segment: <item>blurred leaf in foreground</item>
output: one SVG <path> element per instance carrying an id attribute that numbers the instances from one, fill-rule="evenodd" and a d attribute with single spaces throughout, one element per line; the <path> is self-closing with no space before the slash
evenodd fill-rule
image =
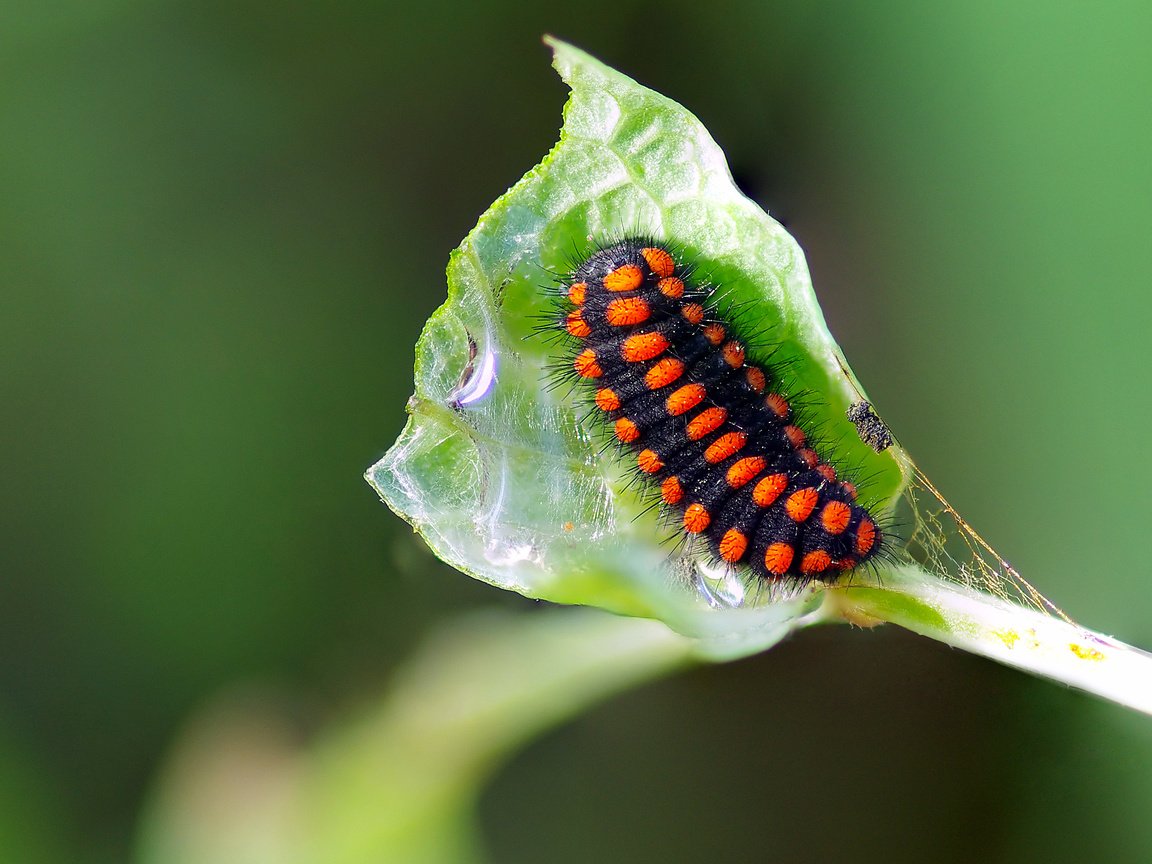
<path id="1" fill-rule="evenodd" d="M 483 859 L 475 828 L 474 803 L 487 780 L 509 754 L 537 734 L 614 693 L 684 665 L 691 657 L 691 642 L 656 622 L 616 617 L 593 610 L 550 610 L 534 614 L 482 613 L 454 623 L 430 639 L 395 679 L 387 696 L 352 721 L 328 731 L 309 748 L 293 742 L 280 713 L 264 700 L 231 698 L 203 715 L 184 733 L 145 815 L 138 861 L 145 864 L 457 864 Z"/>

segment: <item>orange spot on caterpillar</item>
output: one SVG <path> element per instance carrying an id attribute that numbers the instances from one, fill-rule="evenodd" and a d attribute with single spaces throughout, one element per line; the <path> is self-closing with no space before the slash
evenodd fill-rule
<path id="1" fill-rule="evenodd" d="M 855 549 L 857 553 L 862 556 L 867 555 L 874 545 L 876 532 L 875 525 L 869 518 L 863 518 L 858 526 L 856 530 Z"/>
<path id="2" fill-rule="evenodd" d="M 630 443 L 636 441 L 640 436 L 640 430 L 634 422 L 626 417 L 622 417 L 617 420 L 615 424 L 615 435 L 618 440 L 625 443 Z"/>
<path id="3" fill-rule="evenodd" d="M 583 320 L 583 311 L 579 309 L 569 313 L 566 317 L 565 326 L 568 333 L 577 338 L 583 339 L 589 336 L 592 332 L 590 326 Z"/>
<path id="4" fill-rule="evenodd" d="M 670 476 L 664 480 L 661 486 L 661 495 L 662 499 L 666 504 L 673 505 L 677 504 L 682 500 L 683 492 L 678 476 Z"/>
<path id="5" fill-rule="evenodd" d="M 804 556 L 801 563 L 801 572 L 805 575 L 812 575 L 824 572 L 831 564 L 831 559 L 828 553 L 823 550 L 813 550 Z"/>
<path id="6" fill-rule="evenodd" d="M 788 418 L 790 411 L 789 403 L 780 394 L 772 393 L 765 398 L 765 405 L 776 414 L 779 418 L 783 420 Z"/>
<path id="7" fill-rule="evenodd" d="M 652 359 L 665 351 L 670 346 L 667 338 L 659 332 L 637 333 L 626 338 L 621 347 L 621 355 L 626 362 L 640 362 Z"/>
<path id="8" fill-rule="evenodd" d="M 745 376 L 748 384 L 755 392 L 762 393 L 766 386 L 766 377 L 763 371 L 757 367 L 753 366 L 749 366 L 746 370 Z"/>
<path id="9" fill-rule="evenodd" d="M 819 495 L 816 489 L 808 487 L 794 491 L 786 500 L 785 509 L 789 518 L 798 523 L 807 520 L 819 502 Z"/>
<path id="10" fill-rule="evenodd" d="M 834 467 L 826 463 L 821 463 L 815 469 L 823 478 L 829 482 L 835 482 L 837 476 Z"/>
<path id="11" fill-rule="evenodd" d="M 664 466 L 658 455 L 652 449 L 644 449 L 637 457 L 637 463 L 639 468 L 645 473 L 654 474 L 661 470 Z"/>
<path id="12" fill-rule="evenodd" d="M 672 393 L 665 402 L 665 406 L 669 414 L 673 416 L 679 416 L 697 406 L 706 396 L 706 391 L 704 386 L 700 384 L 689 384 L 681 387 Z"/>
<path id="13" fill-rule="evenodd" d="M 857 565 L 857 561 L 850 556 L 847 556 L 834 562 L 833 565 L 838 571 L 843 572 L 847 571 L 853 568 Z"/>
<path id="14" fill-rule="evenodd" d="M 800 448 L 806 443 L 806 435 L 800 428 L 794 425 L 789 425 L 784 428 L 784 433 L 794 448 Z"/>
<path id="15" fill-rule="evenodd" d="M 659 291 L 664 295 L 673 299 L 678 299 L 684 296 L 685 290 L 685 285 L 681 279 L 674 277 L 661 278 L 657 286 Z"/>
<path id="16" fill-rule="evenodd" d="M 714 441 L 706 450 L 704 456 L 705 460 L 712 465 L 722 461 L 739 451 L 747 443 L 747 437 L 745 433 L 736 431 L 724 434 Z"/>
<path id="17" fill-rule="evenodd" d="M 841 481 L 841 487 L 849 496 L 853 500 L 857 499 L 858 490 L 855 484 L 845 480 L 846 481 Z"/>
<path id="18" fill-rule="evenodd" d="M 839 535 L 847 529 L 852 515 L 851 508 L 845 503 L 838 501 L 830 501 L 823 509 L 820 517 L 822 526 L 827 533 L 834 535 Z"/>
<path id="19" fill-rule="evenodd" d="M 618 410 L 621 406 L 620 400 L 616 393 L 610 388 L 603 388 L 598 390 L 595 399 L 595 405 L 603 411 L 608 412 Z"/>
<path id="20" fill-rule="evenodd" d="M 745 347 L 738 342 L 734 341 L 730 341 L 725 344 L 721 350 L 723 358 L 728 365 L 734 368 L 739 368 L 744 364 L 745 354 Z"/>
<path id="21" fill-rule="evenodd" d="M 654 275 L 660 278 L 671 276 L 675 267 L 675 263 L 671 255 L 664 249 L 648 247 L 641 249 L 641 253 Z"/>
<path id="22" fill-rule="evenodd" d="M 728 529 L 719 542 L 719 552 L 722 559 L 731 563 L 738 561 L 743 557 L 747 549 L 748 541 L 745 535 L 736 529 Z"/>
<path id="23" fill-rule="evenodd" d="M 726 339 L 726 330 L 721 324 L 710 324 L 704 328 L 704 334 L 709 343 L 715 346 L 719 345 Z"/>
<path id="24" fill-rule="evenodd" d="M 685 370 L 685 364 L 676 358 L 666 357 L 656 362 L 645 374 L 645 384 L 648 389 L 655 390 L 672 384 L 682 376 Z"/>
<path id="25" fill-rule="evenodd" d="M 586 297 L 587 285 L 583 282 L 573 283 L 569 288 L 567 296 L 569 301 L 573 304 L 578 306 L 584 304 Z"/>
<path id="26" fill-rule="evenodd" d="M 693 324 L 699 325 L 703 320 L 705 312 L 703 306 L 697 303 L 688 303 L 683 306 L 681 310 L 681 314 L 683 318 Z"/>
<path id="27" fill-rule="evenodd" d="M 766 569 L 771 573 L 777 576 L 783 576 L 788 570 L 791 565 L 794 555 L 793 547 L 786 543 L 777 542 L 769 545 L 765 551 L 764 562 Z"/>
<path id="28" fill-rule="evenodd" d="M 697 534 L 703 532 L 707 528 L 711 521 L 710 515 L 704 506 L 699 503 L 694 503 L 689 505 L 684 514 L 683 523 L 686 530 L 690 533 Z"/>
<path id="29" fill-rule="evenodd" d="M 590 349 L 586 349 L 578 354 L 573 363 L 575 371 L 581 376 L 587 378 L 598 378 L 602 376 L 603 372 L 599 365 L 594 351 Z"/>
<path id="30" fill-rule="evenodd" d="M 786 489 L 788 484 L 788 479 L 786 475 L 781 473 L 777 473 L 768 476 L 759 481 L 753 490 L 753 500 L 759 507 L 767 507 L 772 505 Z"/>
<path id="31" fill-rule="evenodd" d="M 761 457 L 747 457 L 739 460 L 729 467 L 726 477 L 726 481 L 731 488 L 736 489 L 742 488 L 764 470 L 767 464 L 765 459 Z"/>
<path id="32" fill-rule="evenodd" d="M 717 429 L 723 424 L 727 416 L 727 412 L 724 408 L 716 407 L 711 407 L 704 410 L 690 421 L 686 428 L 686 434 L 689 440 L 695 441 L 699 440 Z"/>
<path id="33" fill-rule="evenodd" d="M 819 456 L 815 451 L 809 448 L 801 448 L 796 452 L 809 468 L 813 468 L 819 464 Z"/>
<path id="34" fill-rule="evenodd" d="M 628 326 L 642 323 L 650 317 L 651 310 L 649 304 L 642 297 L 631 297 L 612 300 L 605 309 L 605 320 L 612 326 Z"/>
<path id="35" fill-rule="evenodd" d="M 632 264 L 625 264 L 607 274 L 602 281 L 606 291 L 615 292 L 633 291 L 640 287 L 643 281 L 643 274 L 639 266 Z"/>

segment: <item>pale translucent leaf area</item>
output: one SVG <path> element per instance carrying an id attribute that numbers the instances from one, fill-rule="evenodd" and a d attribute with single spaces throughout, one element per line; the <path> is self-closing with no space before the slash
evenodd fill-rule
<path id="1" fill-rule="evenodd" d="M 735 187 L 722 151 L 690 112 L 564 43 L 553 42 L 556 68 L 572 89 L 559 142 L 544 160 L 490 208 L 449 260 L 447 303 L 433 315 L 419 341 L 409 423 L 394 446 L 366 475 L 388 505 L 420 533 L 439 557 L 472 576 L 529 596 L 663 620 L 679 632 L 698 638 L 702 652 L 720 657 L 753 652 L 774 643 L 821 602 L 820 592 L 768 593 L 736 575 L 708 568 L 706 556 L 678 550 L 656 512 L 646 511 L 644 502 L 568 387 L 550 388 L 547 367 L 557 361 L 556 346 L 534 332 L 551 308 L 547 288 L 589 241 L 639 232 L 673 240 L 710 280 L 724 287 L 727 302 L 742 304 L 745 340 L 774 349 L 773 362 L 787 365 L 793 390 L 820 394 L 807 413 L 838 460 L 869 479 L 861 497 L 880 513 L 890 508 L 907 483 L 909 464 L 897 447 L 879 455 L 860 442 L 844 412 L 862 393 L 826 328 L 801 251 L 784 229 Z"/>

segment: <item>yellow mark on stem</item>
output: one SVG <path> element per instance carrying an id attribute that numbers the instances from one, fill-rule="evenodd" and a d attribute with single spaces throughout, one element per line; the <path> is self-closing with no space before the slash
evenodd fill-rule
<path id="1" fill-rule="evenodd" d="M 1010 630 L 994 630 L 993 635 L 1000 639 L 1004 643 L 1007 648 L 1012 649 L 1021 637 L 1017 631 L 1009 629 Z"/>
<path id="2" fill-rule="evenodd" d="M 1076 643 L 1070 643 L 1069 648 L 1078 658 L 1086 660 L 1097 661 L 1105 660 L 1105 655 L 1099 651 L 1092 648 L 1080 645 Z"/>

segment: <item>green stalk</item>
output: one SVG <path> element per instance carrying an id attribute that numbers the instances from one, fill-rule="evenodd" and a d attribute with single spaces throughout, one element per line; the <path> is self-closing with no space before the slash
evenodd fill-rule
<path id="1" fill-rule="evenodd" d="M 995 598 L 987 594 L 937 579 L 911 564 L 885 572 L 882 586 L 853 585 L 828 590 L 825 602 L 811 617 L 815 621 L 842 620 L 865 624 L 888 621 L 925 636 L 1096 695 L 1152 715 L 1152 654 L 1060 618 Z"/>

